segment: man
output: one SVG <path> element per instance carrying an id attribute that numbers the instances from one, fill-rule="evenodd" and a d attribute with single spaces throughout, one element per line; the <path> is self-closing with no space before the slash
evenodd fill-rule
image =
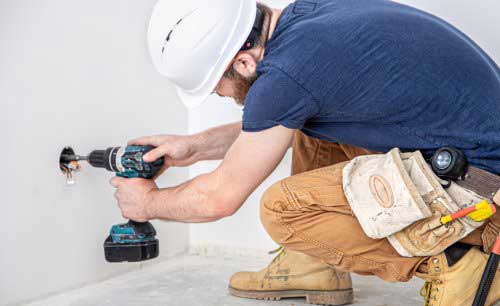
<path id="1" fill-rule="evenodd" d="M 389 282 L 406 281 L 416 275 L 427 281 L 424 292 L 427 305 L 470 305 L 487 258 L 485 253 L 498 233 L 500 223 L 498 217 L 466 237 L 461 243 L 436 256 L 402 257 L 386 239 L 371 239 L 363 231 L 344 194 L 342 172 L 347 162 L 357 156 L 378 152 L 385 153 L 396 147 L 405 152 L 420 150 L 427 158 L 439 147 L 453 146 L 462 150 L 471 164 L 496 174 L 500 173 L 500 83 L 499 67 L 476 45 L 462 33 L 436 17 L 394 2 L 377 0 L 297 0 L 282 11 L 269 8 L 252 0 L 187 1 L 174 8 L 169 0 L 163 0 L 157 4 L 152 17 L 149 32 L 150 51 L 156 68 L 174 83 L 181 98 L 189 104 L 199 103 L 212 93 L 233 98 L 244 107 L 242 122 L 217 127 L 196 135 L 184 136 L 167 135 L 140 138 L 130 143 L 159 147 L 143 158 L 148 162 L 164 156 L 167 168 L 188 166 L 202 160 L 223 160 L 218 169 L 175 187 L 159 189 L 153 181 L 113 178 L 111 184 L 117 188 L 116 197 L 124 217 L 138 221 L 157 219 L 182 222 L 211 222 L 234 214 L 254 190 L 276 167 L 293 143 L 292 176 L 272 186 L 262 197 L 261 218 L 264 226 L 274 240 L 285 248 L 268 267 L 259 272 L 241 272 L 234 275 L 229 283 L 230 293 L 241 297 L 275 299 L 291 296 L 305 296 L 310 303 L 339 305 L 352 302 L 352 287 L 349 272 L 377 276 Z M 500 273 L 495 280 L 487 305 L 500 299 Z"/>

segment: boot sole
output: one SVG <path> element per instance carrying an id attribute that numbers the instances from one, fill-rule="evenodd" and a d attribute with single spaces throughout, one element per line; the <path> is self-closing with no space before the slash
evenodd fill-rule
<path id="1" fill-rule="evenodd" d="M 349 289 L 329 291 L 303 290 L 266 291 L 250 291 L 240 290 L 229 287 L 229 293 L 234 296 L 243 298 L 265 300 L 280 300 L 284 298 L 299 298 L 301 297 L 306 298 L 306 302 L 310 304 L 325 305 L 340 305 L 351 304 L 353 301 L 353 290 Z"/>

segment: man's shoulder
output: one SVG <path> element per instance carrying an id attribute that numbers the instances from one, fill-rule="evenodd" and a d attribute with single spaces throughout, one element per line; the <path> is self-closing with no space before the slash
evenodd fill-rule
<path id="1" fill-rule="evenodd" d="M 303 87 L 297 80 L 294 74 L 293 70 L 289 69 L 288 65 L 279 61 L 262 61 L 258 66 L 257 70 L 258 74 L 258 78 L 251 87 L 249 92 L 250 96 L 260 96 L 265 95 L 274 96 L 283 91 L 288 92 L 292 90 L 297 91 Z"/>
<path id="2" fill-rule="evenodd" d="M 400 13 L 404 15 L 404 11 L 416 9 L 390 1 L 382 0 L 298 0 L 285 8 L 274 32 L 266 47 L 266 56 L 278 66 L 285 67 L 290 61 L 295 60 L 307 61 L 308 58 L 331 53 L 331 47 L 345 48 L 356 47 L 358 42 L 357 38 L 369 36 L 373 31 L 374 35 L 382 27 L 393 27 L 395 23 L 401 22 L 402 18 L 387 18 L 387 13 L 394 17 Z"/>

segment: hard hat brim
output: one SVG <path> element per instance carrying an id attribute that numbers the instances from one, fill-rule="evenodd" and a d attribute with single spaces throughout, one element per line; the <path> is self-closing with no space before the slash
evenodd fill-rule
<path id="1" fill-rule="evenodd" d="M 197 107 L 203 103 L 204 101 L 208 99 L 212 92 L 204 93 L 206 92 L 193 94 L 185 91 L 178 87 L 176 87 L 176 90 L 179 97 L 183 103 L 188 109 L 192 109 Z"/>

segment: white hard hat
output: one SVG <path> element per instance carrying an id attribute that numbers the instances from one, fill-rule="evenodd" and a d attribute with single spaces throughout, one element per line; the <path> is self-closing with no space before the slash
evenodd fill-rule
<path id="1" fill-rule="evenodd" d="M 175 84 L 178 94 L 186 105 L 190 107 L 200 104 L 212 93 L 233 59 L 245 43 L 253 29 L 256 16 L 256 0 L 184 0 L 180 1 L 166 0 L 159 0 L 153 11 L 148 30 L 148 44 L 153 63 L 157 70 Z"/>

